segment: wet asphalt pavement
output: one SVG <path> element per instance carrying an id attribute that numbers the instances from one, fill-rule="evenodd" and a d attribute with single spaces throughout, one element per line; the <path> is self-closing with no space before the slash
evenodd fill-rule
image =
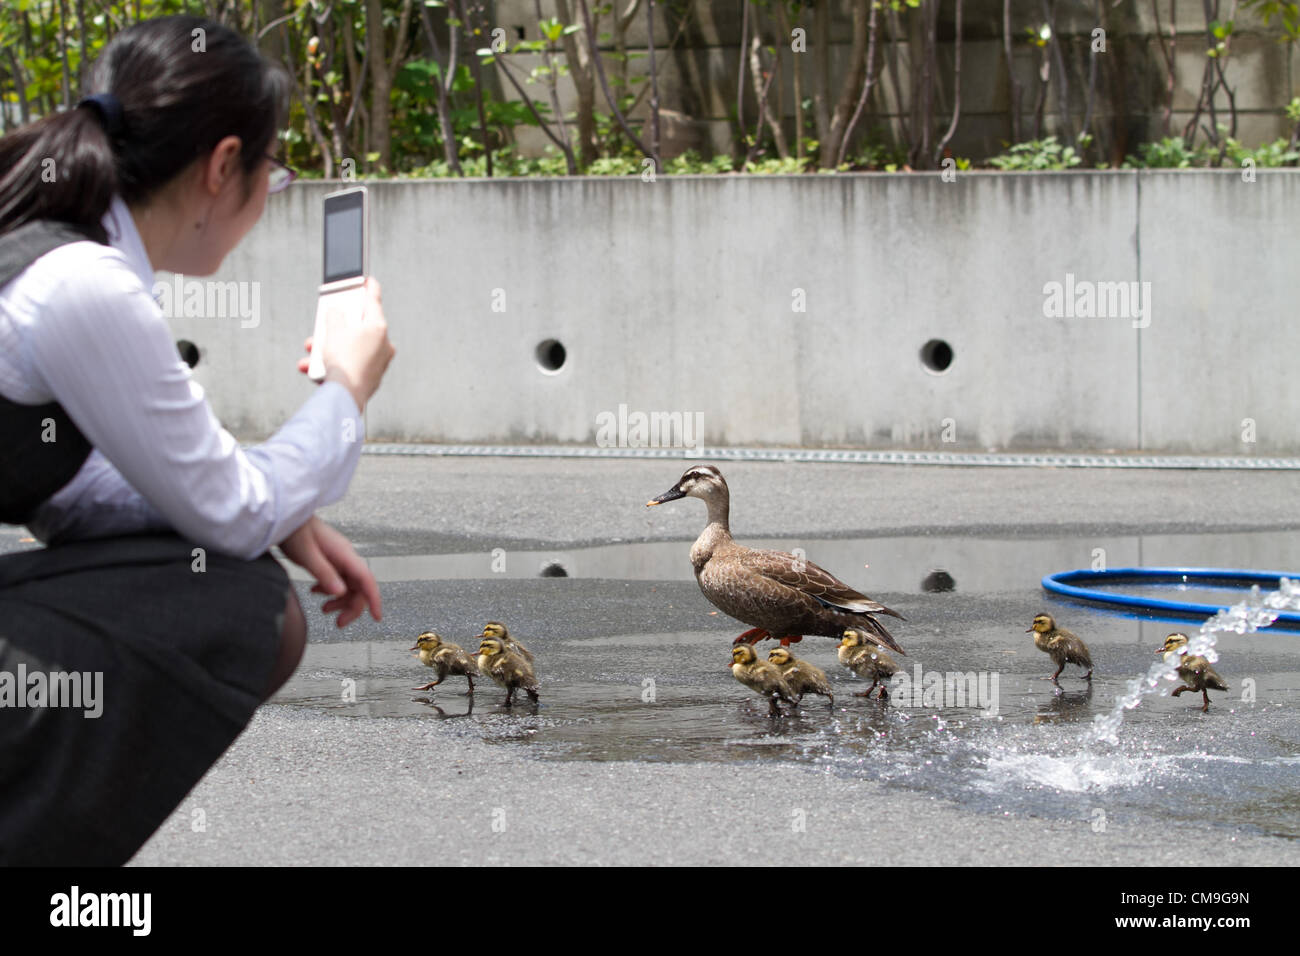
<path id="1" fill-rule="evenodd" d="M 705 522 L 703 504 L 690 499 L 647 510 L 643 503 L 676 482 L 681 461 L 364 457 L 348 498 L 326 514 L 371 561 L 385 599 L 383 622 L 364 619 L 341 632 L 322 618 L 300 580 L 312 641 L 300 670 L 136 857 L 138 864 L 501 864 L 506 863 L 1275 864 L 1300 862 L 1300 633 L 1281 631 L 1223 638 L 1217 667 L 1231 686 L 1203 715 L 1190 698 L 1151 697 L 1127 714 L 1116 744 L 1091 739 L 1091 723 L 1151 661 L 1164 634 L 1197 625 L 1136 619 L 1048 598 L 1038 585 L 1044 574 L 1094 563 L 1300 569 L 1296 476 L 1288 472 L 1011 469 L 758 463 L 722 464 L 732 490 L 732 530 L 741 543 L 796 549 L 908 618 L 890 625 L 910 669 L 973 676 L 972 699 L 863 701 L 858 680 L 836 665 L 832 640 L 810 637 L 793 649 L 829 673 L 837 699 L 805 698 L 797 713 L 777 719 L 727 672 L 731 639 L 745 627 L 715 613 L 696 588 L 685 553 Z M 425 628 L 470 647 L 487 619 L 503 620 L 536 652 L 542 704 L 502 707 L 503 692 L 484 680 L 471 699 L 460 677 L 428 693 L 411 689 L 433 678 L 407 650 Z M 1044 608 L 1089 641 L 1098 670 L 1091 687 L 1068 670 L 1059 688 L 1042 679 L 1052 667 L 1023 631 Z M 3 529 L 0 551 L 16 546 L 19 531 Z M 1196 840 L 1213 850 L 1188 858 Z"/>

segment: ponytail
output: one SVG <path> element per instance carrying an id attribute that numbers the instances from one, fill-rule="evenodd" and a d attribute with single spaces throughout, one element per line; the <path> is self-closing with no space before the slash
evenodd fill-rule
<path id="1" fill-rule="evenodd" d="M 121 105 L 120 127 L 110 136 L 95 102 L 45 117 L 0 139 L 0 236 L 32 220 L 48 219 L 71 223 L 104 242 L 101 221 L 115 193 L 132 204 L 145 201 L 228 135 L 241 139 L 241 160 L 246 176 L 258 168 L 287 115 L 290 81 L 281 66 L 263 58 L 245 38 L 214 21 L 188 16 L 169 16 L 141 22 L 114 36 L 86 75 L 87 93 L 111 93 Z"/>
<path id="2" fill-rule="evenodd" d="M 91 108 L 77 108 L 47 116 L 0 138 L 0 169 L 7 170 L 0 178 L 0 234 L 34 220 L 55 220 L 79 226 L 104 243 L 101 221 L 119 185 L 112 145 L 100 117 Z"/>

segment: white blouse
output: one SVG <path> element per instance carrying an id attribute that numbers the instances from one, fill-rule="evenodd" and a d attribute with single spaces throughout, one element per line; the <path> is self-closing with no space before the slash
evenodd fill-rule
<path id="1" fill-rule="evenodd" d="M 72 481 L 40 507 L 28 527 L 37 538 L 48 543 L 169 528 L 199 545 L 251 560 L 299 528 L 316 510 L 343 497 L 360 456 L 364 424 L 351 393 L 338 382 L 324 382 L 276 434 L 262 444 L 244 450 L 220 424 L 178 353 L 166 320 L 152 296 L 154 272 L 127 205 L 115 197 L 103 220 L 112 247 L 88 241 L 66 244 L 41 257 L 0 290 L 0 394 L 23 405 L 58 401 L 95 449 Z"/>

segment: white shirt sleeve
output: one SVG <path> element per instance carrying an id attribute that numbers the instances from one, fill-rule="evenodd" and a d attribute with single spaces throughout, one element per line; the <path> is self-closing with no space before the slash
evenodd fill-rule
<path id="1" fill-rule="evenodd" d="M 33 388 L 56 399 L 103 458 L 89 460 L 72 484 L 39 511 L 32 531 L 59 539 L 147 529 L 163 522 L 196 544 L 252 560 L 299 528 L 318 508 L 342 498 L 359 458 L 364 434 L 358 409 L 348 390 L 338 383 L 324 382 L 293 417 L 267 442 L 244 451 L 218 421 L 176 350 L 167 322 L 145 286 L 116 249 L 77 242 L 48 254 L 31 266 L 24 287 L 41 300 L 28 302 L 27 314 L 39 316 L 21 337 L 24 364 Z"/>
<path id="2" fill-rule="evenodd" d="M 170 523 L 139 494 L 98 450 L 94 449 L 72 481 L 39 506 L 26 525 L 34 536 L 46 544 L 57 544 L 69 541 L 171 529 Z"/>

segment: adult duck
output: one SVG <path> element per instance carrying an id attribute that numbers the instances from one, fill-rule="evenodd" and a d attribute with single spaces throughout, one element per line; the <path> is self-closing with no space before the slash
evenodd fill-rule
<path id="1" fill-rule="evenodd" d="M 674 487 L 646 503 L 648 507 L 686 497 L 703 499 L 708 509 L 708 524 L 691 548 L 690 559 L 703 595 L 720 610 L 752 627 L 732 642 L 753 644 L 768 637 L 778 639 L 783 646 L 801 640 L 804 635 L 840 637 L 847 628 L 857 628 L 870 642 L 901 654 L 906 654 L 874 615 L 883 614 L 903 619 L 900 614 L 863 595 L 809 560 L 790 553 L 745 547 L 733 541 L 729 528 L 729 488 L 719 469 L 711 465 L 696 465 L 686 470 Z"/>

